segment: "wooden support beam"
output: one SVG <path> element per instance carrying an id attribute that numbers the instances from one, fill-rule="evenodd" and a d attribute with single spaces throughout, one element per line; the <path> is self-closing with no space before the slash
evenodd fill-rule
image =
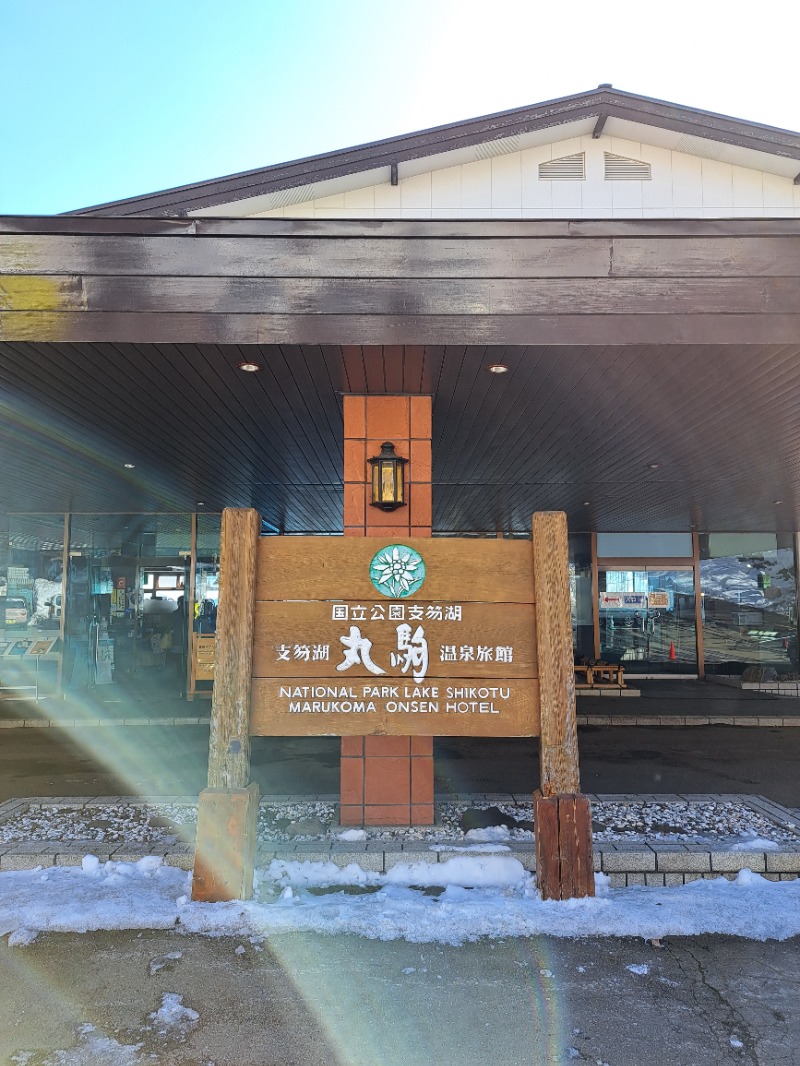
<path id="1" fill-rule="evenodd" d="M 208 784 L 210 788 L 244 789 L 249 782 L 250 764 L 250 738 L 249 725 L 255 603 L 256 553 L 260 529 L 260 515 L 253 509 L 227 509 L 222 514 L 218 613 L 217 622 L 215 676 L 210 730 Z"/>
<path id="2" fill-rule="evenodd" d="M 537 633 L 541 723 L 540 742 L 540 758 L 541 790 L 544 796 L 580 792 L 579 777 L 569 578 L 566 515 L 562 512 L 543 512 L 534 514 L 532 524 L 536 629 Z"/>
<path id="3" fill-rule="evenodd" d="M 598 139 L 602 136 L 608 117 L 608 113 L 601 113 L 598 117 L 593 130 L 592 135 L 593 139 Z"/>

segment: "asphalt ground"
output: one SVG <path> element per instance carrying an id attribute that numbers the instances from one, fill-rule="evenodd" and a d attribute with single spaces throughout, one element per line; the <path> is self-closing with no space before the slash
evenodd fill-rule
<path id="1" fill-rule="evenodd" d="M 629 726 L 583 726 L 578 730 L 582 789 L 589 793 L 742 794 L 761 795 L 791 808 L 800 807 L 800 728 L 745 729 L 733 726 L 671 727 Z M 208 727 L 198 726 L 119 727 L 73 729 L 12 729 L 0 731 L 0 800 L 38 796 L 195 796 L 207 783 Z M 537 739 L 483 739 L 447 738 L 435 742 L 435 789 L 442 797 L 479 793 L 530 793 L 539 783 Z M 308 796 L 339 793 L 339 738 L 252 738 L 252 777 L 263 794 Z"/>
<path id="2" fill-rule="evenodd" d="M 24 949 L 0 945 L 0 1062 L 40 1066 L 155 1062 L 169 1066 L 523 1066 L 554 1066 L 572 1062 L 606 1066 L 722 1066 L 732 1063 L 791 1066 L 800 1062 L 800 956 L 796 941 L 765 944 L 718 936 L 665 939 L 659 947 L 643 940 L 594 938 L 575 940 L 540 937 L 449 945 L 370 941 L 350 936 L 278 935 L 260 944 L 228 938 L 187 937 L 175 932 L 106 932 L 87 934 L 46 934 Z M 182 996 L 183 1005 L 199 1013 L 196 1025 L 187 1032 L 161 1035 L 149 1016 L 159 1009 L 165 992 Z M 100 1050 L 96 1041 L 104 1038 L 139 1051 Z"/>

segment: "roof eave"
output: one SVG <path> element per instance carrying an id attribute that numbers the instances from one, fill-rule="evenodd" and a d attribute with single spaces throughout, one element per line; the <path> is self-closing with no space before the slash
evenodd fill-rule
<path id="1" fill-rule="evenodd" d="M 610 88 L 601 88 L 513 110 L 496 113 L 300 159 L 69 212 L 66 215 L 180 215 L 270 193 L 439 154 L 459 148 L 570 123 L 588 117 L 616 117 L 800 161 L 800 134 Z"/>

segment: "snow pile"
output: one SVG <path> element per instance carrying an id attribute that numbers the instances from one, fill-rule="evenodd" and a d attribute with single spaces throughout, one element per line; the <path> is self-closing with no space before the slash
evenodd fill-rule
<path id="1" fill-rule="evenodd" d="M 465 840 L 474 843 L 484 843 L 508 841 L 511 837 L 511 832 L 507 826 L 501 825 L 469 830 L 465 833 Z M 526 838 L 533 840 L 533 833 L 524 830 Z"/>
<path id="2" fill-rule="evenodd" d="M 362 842 L 367 840 L 367 832 L 363 829 L 354 828 L 336 834 L 336 840 L 344 842 Z"/>
<path id="3" fill-rule="evenodd" d="M 776 851 L 780 849 L 780 845 L 774 841 L 761 838 L 757 836 L 752 836 L 731 845 L 729 850 L 736 851 L 759 851 L 763 852 L 770 851 Z"/>
<path id="4" fill-rule="evenodd" d="M 649 966 L 646 964 L 630 964 L 625 967 L 630 973 L 642 976 L 649 974 Z"/>
<path id="5" fill-rule="evenodd" d="M 182 1004 L 182 996 L 174 993 L 164 993 L 162 997 L 162 1004 L 159 1010 L 148 1016 L 149 1020 L 153 1023 L 151 1027 L 161 1036 L 167 1036 L 185 1040 L 189 1032 L 197 1025 L 200 1016 L 198 1012 Z"/>
<path id="6" fill-rule="evenodd" d="M 457 944 L 481 938 L 544 935 L 571 937 L 598 936 L 632 936 L 654 939 L 670 936 L 722 933 L 762 940 L 800 936 L 800 881 L 770 882 L 746 869 L 735 879 L 698 880 L 675 888 L 637 887 L 611 890 L 607 876 L 598 874 L 596 898 L 544 903 L 536 890 L 535 879 L 511 856 L 462 854 L 439 864 L 399 864 L 384 875 L 353 865 L 342 870 L 328 863 L 274 863 L 259 875 L 259 897 L 256 901 L 204 904 L 189 901 L 190 876 L 152 856 L 132 864 L 87 860 L 82 868 L 64 867 L 0 874 L 0 934 L 20 945 L 31 942 L 38 931 L 85 931 L 101 929 L 173 929 L 212 936 L 261 937 L 280 932 L 348 933 L 376 939 Z M 190 1010 L 173 1001 L 162 1006 L 167 1015 L 193 1022 Z"/>
<path id="7" fill-rule="evenodd" d="M 78 1031 L 79 1044 L 72 1049 L 55 1051 L 43 1060 L 43 1066 L 96 1066 L 101 1063 L 110 1066 L 139 1066 L 144 1060 L 139 1053 L 143 1047 L 141 1043 L 133 1045 L 122 1044 L 113 1038 L 98 1033 L 95 1027 L 89 1024 L 83 1024 Z M 21 1052 L 13 1056 L 11 1060 L 16 1066 L 23 1066 L 34 1057 L 33 1053 Z"/>
<path id="8" fill-rule="evenodd" d="M 84 932 L 100 929 L 134 929 L 167 928 L 175 924 L 177 913 L 175 899 L 189 890 L 187 873 L 163 865 L 160 857 L 148 856 L 135 863 L 101 862 L 95 856 L 85 856 L 82 867 L 53 867 L 42 870 L 0 873 L 0 935 L 17 931 L 61 931 Z"/>

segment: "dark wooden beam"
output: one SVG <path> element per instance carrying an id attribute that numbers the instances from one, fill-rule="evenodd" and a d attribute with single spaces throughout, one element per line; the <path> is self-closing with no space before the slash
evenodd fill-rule
<path id="1" fill-rule="evenodd" d="M 148 343 L 366 345 L 401 344 L 464 345 L 569 345 L 686 344 L 796 344 L 800 335 L 800 314 L 615 314 L 513 315 L 471 314 L 466 315 L 264 314 L 232 314 L 121 312 L 0 312 L 0 341 Z"/>
<path id="2" fill-rule="evenodd" d="M 574 224 L 573 230 L 524 236 L 517 230 L 505 234 L 448 227 L 435 236 L 425 232 L 411 237 L 403 226 L 371 233 L 353 231 L 344 238 L 326 229 L 316 237 L 262 234 L 196 235 L 193 239 L 139 234 L 92 234 L 0 233 L 0 276 L 21 278 L 25 276 L 80 277 L 163 277 L 221 279 L 344 279 L 389 282 L 400 287 L 412 279 L 485 279 L 492 282 L 539 278 L 560 279 L 628 277 L 694 277 L 794 277 L 800 275 L 800 220 L 787 219 L 774 230 L 701 226 L 696 234 L 690 228 L 633 226 L 626 222 L 608 226 Z M 14 308 L 14 283 L 10 284 L 3 306 Z"/>
<path id="3" fill-rule="evenodd" d="M 390 165 L 390 181 L 392 186 L 397 186 L 399 183 L 398 164 L 395 160 Z"/>
<path id="4" fill-rule="evenodd" d="M 795 314 L 800 306 L 800 278 L 752 277 L 639 277 L 632 270 L 626 278 L 405 278 L 400 284 L 391 279 L 326 278 L 106 277 L 66 276 L 57 278 L 23 275 L 5 279 L 6 301 L 10 313 L 61 311 L 84 313 L 210 313 L 221 316 L 247 314 L 276 315 L 365 315 L 380 319 L 386 316 L 468 316 L 472 313 L 497 317 L 545 314 L 551 317 L 562 315 L 654 315 L 671 313 L 680 316 L 719 314 Z M 402 312 L 397 311 L 398 299 L 402 299 Z"/>
<path id="5" fill-rule="evenodd" d="M 197 223 L 193 231 L 164 229 L 163 222 L 126 222 L 133 232 L 119 233 L 117 221 L 74 219 L 72 233 L 48 233 L 46 220 L 9 221 L 0 236 L 0 340 L 201 343 L 361 344 L 484 343 L 492 344 L 795 343 L 800 335 L 800 219 L 765 222 L 586 222 L 499 226 L 493 223 L 392 223 L 339 225 L 319 222 L 298 227 Z"/>
<path id="6" fill-rule="evenodd" d="M 598 117 L 591 136 L 595 139 L 599 139 L 601 137 L 609 115 L 603 111 Z"/>
<path id="7" fill-rule="evenodd" d="M 271 238 L 283 236 L 343 239 L 356 237 L 453 239 L 466 237 L 507 239 L 517 237 L 532 240 L 540 238 L 651 236 L 694 238 L 712 236 L 735 237 L 800 236 L 800 218 L 735 219 L 550 219 L 436 220 L 414 219 L 368 220 L 346 219 L 336 220 L 229 218 L 198 217 L 189 219 L 153 217 L 65 216 L 0 216 L 0 234 L 100 236 L 115 235 L 203 238 L 226 236 Z"/>

